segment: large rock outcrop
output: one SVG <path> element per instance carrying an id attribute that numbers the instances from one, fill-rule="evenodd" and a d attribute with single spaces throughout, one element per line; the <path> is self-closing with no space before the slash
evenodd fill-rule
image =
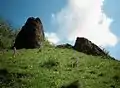
<path id="1" fill-rule="evenodd" d="M 103 50 L 93 43 L 87 39 L 83 37 L 77 37 L 75 44 L 73 48 L 78 51 L 81 52 L 92 55 L 101 55 L 101 56 L 105 55 L 106 57 L 106 54 Z"/>
<path id="2" fill-rule="evenodd" d="M 36 48 L 40 47 L 40 46 L 42 42 L 43 40 L 44 42 L 44 32 L 42 23 L 40 19 L 38 18 L 29 17 L 26 22 L 25 24 L 20 31 L 17 36 L 15 40 L 14 48 L 15 47 L 18 49 L 24 48 L 29 49 Z"/>

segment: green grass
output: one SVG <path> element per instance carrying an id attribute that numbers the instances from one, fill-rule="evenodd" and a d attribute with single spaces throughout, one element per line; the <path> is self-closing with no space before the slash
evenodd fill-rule
<path id="1" fill-rule="evenodd" d="M 0 52 L 0 88 L 61 88 L 64 84 L 65 86 L 77 80 L 78 80 L 80 85 L 80 88 L 120 88 L 120 62 L 115 60 L 89 55 L 75 51 L 71 49 L 63 49 L 47 46 L 40 51 L 38 50 L 40 49 L 30 49 L 26 50 L 26 49 L 17 50 L 17 53 L 15 57 L 13 57 L 13 51 L 9 50 L 3 53 Z"/>

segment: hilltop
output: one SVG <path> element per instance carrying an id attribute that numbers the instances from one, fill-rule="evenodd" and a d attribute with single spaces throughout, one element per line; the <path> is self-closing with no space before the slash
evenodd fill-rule
<path id="1" fill-rule="evenodd" d="M 73 46 L 69 44 L 65 44 L 56 46 L 49 43 L 49 41 L 45 39 L 43 27 L 41 20 L 39 18 L 35 18 L 31 17 L 33 18 L 28 18 L 28 19 L 25 24 L 20 31 L 16 33 L 15 31 L 11 30 L 9 26 L 5 25 L 0 27 L 0 88 L 120 88 L 120 62 L 111 57 L 108 53 L 103 50 L 89 40 L 85 38 L 81 38 L 79 37 L 77 38 L 74 46 Z M 14 42 L 13 44 L 13 40 L 15 40 Z M 14 46 L 14 51 L 13 49 Z"/>
<path id="2" fill-rule="evenodd" d="M 78 81 L 80 87 L 74 87 L 77 88 L 120 88 L 120 62 L 115 60 L 109 59 L 105 57 L 96 56 L 88 55 L 76 51 L 71 49 L 67 49 L 57 48 L 53 46 L 45 45 L 46 46 L 41 49 L 25 49 L 17 50 L 17 53 L 15 57 L 13 57 L 13 52 L 12 50 L 4 51 L 6 52 L 0 54 L 0 88 L 75 88 L 73 87 L 63 87 L 69 85 L 72 83 L 74 84 L 75 81 Z"/>

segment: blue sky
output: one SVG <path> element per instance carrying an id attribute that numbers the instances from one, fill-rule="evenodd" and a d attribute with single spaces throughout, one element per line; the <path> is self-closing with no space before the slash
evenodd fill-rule
<path id="1" fill-rule="evenodd" d="M 40 17 L 43 22 L 45 26 L 43 27 L 50 27 L 50 24 L 51 14 L 56 12 L 60 10 L 62 6 L 63 7 L 65 3 L 65 0 L 50 0 L 52 1 L 44 0 L 33 0 L 35 1 L 31 0 L 0 0 L 0 16 L 4 17 L 5 19 L 10 21 L 14 27 L 21 27 L 25 22 L 27 18 L 31 16 Z"/>
<path id="2" fill-rule="evenodd" d="M 68 42 L 72 44 L 74 44 L 76 36 L 82 36 L 87 38 L 98 45 L 100 45 L 106 47 L 106 49 L 110 51 L 110 54 L 118 59 L 120 59 L 120 53 L 119 55 L 120 49 L 120 32 L 119 28 L 120 20 L 120 9 L 119 11 L 120 5 L 120 1 L 118 0 L 104 0 L 104 2 L 102 2 L 103 0 L 55 0 L 7 0 L 0 0 L 0 16 L 9 21 L 13 27 L 17 28 L 21 28 L 21 27 L 25 22 L 28 17 L 32 16 L 36 17 L 40 17 L 43 23 L 46 34 L 50 41 L 58 44 L 60 43 L 64 43 Z"/>
<path id="3" fill-rule="evenodd" d="M 117 36 L 118 36 L 119 40 L 120 40 L 120 9 L 119 11 L 120 7 L 120 0 L 106 0 L 104 4 L 104 10 L 106 14 L 114 20 L 110 27 L 112 32 Z M 113 56 L 114 56 L 120 60 L 120 41 L 119 41 L 116 45 L 115 47 L 107 48 Z"/>

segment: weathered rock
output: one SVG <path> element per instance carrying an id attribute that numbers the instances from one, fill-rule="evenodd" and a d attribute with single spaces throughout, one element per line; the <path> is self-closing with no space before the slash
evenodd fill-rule
<path id="1" fill-rule="evenodd" d="M 18 34 L 15 41 L 14 47 L 16 47 L 18 49 L 24 48 L 29 49 L 36 48 L 40 47 L 40 46 L 42 42 L 43 40 L 44 42 L 44 32 L 42 23 L 40 19 L 39 18 L 35 18 L 31 17 L 27 19 L 27 21 Z"/>
<path id="2" fill-rule="evenodd" d="M 102 56 L 107 54 L 103 51 L 103 50 L 93 43 L 87 39 L 83 37 L 77 37 L 76 42 L 73 48 L 78 51 L 81 52 L 92 55 L 101 55 Z"/>

